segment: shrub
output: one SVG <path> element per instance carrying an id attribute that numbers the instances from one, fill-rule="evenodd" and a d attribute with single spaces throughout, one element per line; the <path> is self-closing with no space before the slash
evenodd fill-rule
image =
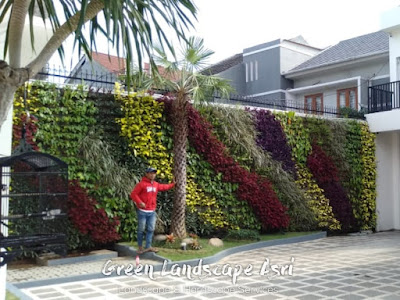
<path id="1" fill-rule="evenodd" d="M 225 238 L 225 239 L 230 240 L 260 240 L 260 236 L 258 231 L 252 230 L 241 229 L 239 230 L 229 230 L 227 235 Z"/>
<path id="2" fill-rule="evenodd" d="M 217 173 L 222 173 L 223 181 L 240 184 L 236 193 L 239 199 L 243 200 L 249 203 L 255 213 L 259 218 L 265 230 L 281 228 L 286 228 L 289 223 L 289 219 L 286 213 L 286 209 L 279 201 L 268 180 L 248 171 L 241 167 L 231 157 L 226 154 L 226 148 L 211 132 L 211 126 L 192 106 L 188 106 L 189 130 L 191 133 L 189 140 L 199 154 L 201 154 L 213 167 Z"/>
<path id="3" fill-rule="evenodd" d="M 318 184 L 324 191 L 325 196 L 328 198 L 332 207 L 335 217 L 341 222 L 343 231 L 355 230 L 356 223 L 352 209 L 351 204 L 343 188 L 338 180 L 337 170 L 332 161 L 319 146 L 313 144 L 313 148 L 312 152 L 308 158 L 307 163 L 308 168 L 310 169 Z"/>
<path id="4" fill-rule="evenodd" d="M 119 225 L 119 221 L 115 218 L 110 220 L 103 208 L 97 209 L 97 201 L 88 195 L 86 191 L 82 188 L 77 180 L 70 181 L 68 199 L 68 217 L 81 234 L 88 234 L 95 243 L 104 244 L 117 241 L 120 237 L 117 232 L 117 226 Z"/>

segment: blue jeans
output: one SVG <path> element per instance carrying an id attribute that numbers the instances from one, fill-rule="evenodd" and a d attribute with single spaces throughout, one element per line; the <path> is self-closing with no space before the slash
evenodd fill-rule
<path id="1" fill-rule="evenodd" d="M 146 249 L 151 247 L 151 244 L 155 227 L 155 226 L 157 215 L 155 211 L 151 212 L 144 212 L 140 210 L 137 210 L 138 222 L 137 242 L 139 247 L 142 247 L 144 231 L 146 230 Z"/>

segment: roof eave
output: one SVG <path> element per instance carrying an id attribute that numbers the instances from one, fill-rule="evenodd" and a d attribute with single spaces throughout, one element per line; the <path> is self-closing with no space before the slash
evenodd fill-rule
<path id="1" fill-rule="evenodd" d="M 315 67 L 311 67 L 299 70 L 291 71 L 286 72 L 281 74 L 288 79 L 292 79 L 317 72 L 328 70 L 341 67 L 345 65 L 358 63 L 377 59 L 382 58 L 388 55 L 389 51 L 387 50 L 376 53 L 367 55 L 340 61 L 333 62 L 325 64 Z"/>

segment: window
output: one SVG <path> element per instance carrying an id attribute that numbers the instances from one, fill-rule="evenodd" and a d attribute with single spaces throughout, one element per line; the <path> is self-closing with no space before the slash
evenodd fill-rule
<path id="1" fill-rule="evenodd" d="M 255 61 L 250 61 L 250 62 L 245 64 L 245 71 L 246 83 L 248 82 L 257 81 L 258 79 L 258 63 L 255 59 Z"/>
<path id="2" fill-rule="evenodd" d="M 255 61 L 255 80 L 258 80 L 258 63 L 259 62 Z"/>
<path id="3" fill-rule="evenodd" d="M 338 108 L 343 107 L 347 107 L 358 110 L 357 87 L 352 87 L 354 88 L 342 89 L 337 91 L 337 106 Z"/>
<path id="4" fill-rule="evenodd" d="M 253 81 L 253 62 L 250 62 L 250 81 Z"/>
<path id="5" fill-rule="evenodd" d="M 319 94 L 317 94 L 305 96 L 305 102 L 304 109 L 305 113 L 319 114 L 323 114 L 323 94 L 321 93 Z"/>

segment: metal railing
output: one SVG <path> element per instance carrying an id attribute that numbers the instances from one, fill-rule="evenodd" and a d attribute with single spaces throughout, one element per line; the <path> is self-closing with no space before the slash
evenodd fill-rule
<path id="1" fill-rule="evenodd" d="M 342 117 L 359 118 L 363 118 L 359 116 L 344 115 L 337 107 L 327 106 L 326 105 L 317 107 L 317 106 L 306 107 L 303 101 L 290 100 L 284 99 L 271 99 L 266 96 L 252 97 L 237 95 L 231 95 L 229 99 L 225 99 L 217 95 L 209 99 L 210 102 L 225 104 L 258 107 L 281 110 L 288 111 L 293 111 L 306 114 L 310 114 L 320 116 L 338 118 Z M 78 73 L 64 69 L 64 68 L 55 66 L 51 67 L 47 65 L 38 74 L 36 79 L 54 83 L 57 84 L 73 84 L 84 83 L 91 87 L 96 88 L 97 91 L 106 91 L 110 92 L 114 87 L 115 82 L 111 78 L 111 73 L 103 72 L 105 73 L 97 72 L 92 73 L 86 71 Z M 154 92 L 158 94 L 167 94 L 168 91 L 155 90 Z"/>
<path id="2" fill-rule="evenodd" d="M 388 111 L 393 109 L 400 108 L 400 81 L 393 82 L 377 85 L 369 87 L 368 112 L 371 113 L 377 112 Z"/>
<path id="3" fill-rule="evenodd" d="M 342 117 L 341 114 L 336 107 L 326 106 L 314 107 L 316 106 L 306 107 L 303 101 L 290 100 L 286 99 L 271 99 L 264 97 L 248 97 L 235 95 L 227 99 L 222 98 L 219 96 L 215 97 L 211 102 L 225 104 L 250 106 L 266 108 L 281 110 L 286 111 L 293 111 L 306 114 L 309 114 L 327 117 Z"/>

